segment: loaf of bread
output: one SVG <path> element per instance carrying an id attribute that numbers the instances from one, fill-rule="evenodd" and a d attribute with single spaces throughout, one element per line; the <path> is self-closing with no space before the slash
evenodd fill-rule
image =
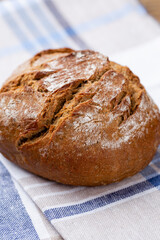
<path id="1" fill-rule="evenodd" d="M 29 171 L 42 177 L 62 183 L 66 184 L 91 186 L 107 184 L 118 181 L 127 177 L 134 175 L 148 165 L 155 153 L 160 140 L 160 116 L 158 108 L 149 96 L 137 77 L 128 68 L 112 62 L 102 54 L 90 50 L 76 51 L 64 47 L 63 49 L 47 50 L 41 52 L 19 67 L 6 82 L 0 90 L 0 152 L 9 160 Z"/>

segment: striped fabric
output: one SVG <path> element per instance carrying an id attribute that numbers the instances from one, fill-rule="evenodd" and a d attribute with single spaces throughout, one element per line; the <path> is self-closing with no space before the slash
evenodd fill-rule
<path id="1" fill-rule="evenodd" d="M 136 175 L 121 182 L 99 187 L 77 187 L 67 186 L 46 180 L 26 172 L 13 164 L 0 155 L 0 239 L 9 240 L 13 239 L 72 240 L 97 240 L 101 239 L 118 240 L 160 239 L 160 171 L 160 146 L 150 165 Z M 141 78 L 142 82 L 156 102 L 160 108 L 160 79 L 159 59 L 160 53 L 160 29 L 158 24 L 148 15 L 143 7 L 135 0 L 87 0 L 67 0 L 22 0 L 0 1 L 0 84 L 6 79 L 15 67 L 38 51 L 49 48 L 68 47 L 79 49 L 92 48 L 110 56 L 111 59 L 130 66 Z"/>

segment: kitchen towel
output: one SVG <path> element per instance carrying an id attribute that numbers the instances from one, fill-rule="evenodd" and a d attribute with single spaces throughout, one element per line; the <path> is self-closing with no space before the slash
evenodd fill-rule
<path id="1" fill-rule="evenodd" d="M 24 171 L 0 155 L 0 239 L 27 239 L 58 240 L 62 239 L 71 240 L 90 240 L 105 239 L 114 240 L 160 239 L 160 191 L 160 147 L 151 164 L 138 174 L 121 182 L 99 187 L 77 187 L 67 186 L 46 180 Z M 68 47 L 79 49 L 90 48 L 101 52 L 109 56 L 112 60 L 128 66 L 139 76 L 151 96 L 160 108 L 160 79 L 159 59 L 160 53 L 160 29 L 158 23 L 152 19 L 138 2 L 134 0 L 116 0 L 112 1 L 100 0 L 85 1 L 65 0 L 54 1 L 50 0 L 8 0 L 0 2 L 0 83 L 2 84 L 16 66 L 40 50 L 49 48 Z"/>

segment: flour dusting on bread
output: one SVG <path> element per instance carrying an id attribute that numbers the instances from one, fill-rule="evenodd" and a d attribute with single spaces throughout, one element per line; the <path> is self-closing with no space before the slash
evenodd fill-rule
<path id="1" fill-rule="evenodd" d="M 152 159 L 160 140 L 160 115 L 157 107 L 147 93 L 137 76 L 133 74 L 129 68 L 110 61 L 107 57 L 97 52 L 90 50 L 77 51 L 67 48 L 55 49 L 45 50 L 39 53 L 18 68 L 2 87 L 0 91 L 0 152 L 7 158 L 21 167 L 29 171 L 45 178 L 66 184 L 91 186 L 108 184 L 133 175 L 144 168 Z"/>

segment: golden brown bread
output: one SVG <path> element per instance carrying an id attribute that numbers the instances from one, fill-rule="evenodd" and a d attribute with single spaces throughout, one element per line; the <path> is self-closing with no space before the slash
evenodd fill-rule
<path id="1" fill-rule="evenodd" d="M 139 82 L 139 78 L 132 73 L 127 67 L 123 67 L 111 61 L 100 53 L 89 50 L 80 51 L 64 48 L 65 49 L 46 50 L 39 53 L 18 68 L 6 82 L 0 91 L 0 152 L 7 158 L 21 167 L 31 172 L 48 179 L 67 184 L 76 185 L 86 185 L 91 186 L 111 183 L 133 175 L 145 167 L 151 160 L 157 148 L 160 137 L 160 116 L 158 108 L 147 94 L 144 88 Z"/>

